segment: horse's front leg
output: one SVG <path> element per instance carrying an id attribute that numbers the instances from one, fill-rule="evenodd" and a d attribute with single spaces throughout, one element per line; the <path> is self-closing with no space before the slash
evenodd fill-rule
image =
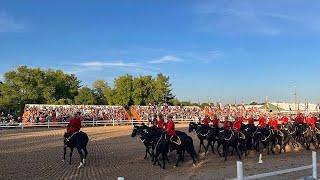
<path id="1" fill-rule="evenodd" d="M 223 145 L 223 151 L 224 157 L 224 161 L 227 161 L 228 149 L 230 148 L 226 145 Z"/>
<path id="2" fill-rule="evenodd" d="M 70 148 L 71 150 L 70 149 L 69 160 L 69 164 L 71 165 L 72 158 L 73 150 L 75 148 Z"/>
<path id="3" fill-rule="evenodd" d="M 200 145 L 198 153 L 199 152 L 200 154 L 201 148 L 201 147 L 203 143 L 202 144 L 203 141 L 204 140 L 200 139 L 200 143 L 199 147 Z"/>
<path id="4" fill-rule="evenodd" d="M 241 153 L 239 148 L 240 147 L 236 145 L 235 150 L 236 148 L 236 152 L 238 156 L 240 161 L 241 161 Z"/>
<path id="5" fill-rule="evenodd" d="M 163 164 L 162 168 L 165 169 L 165 168 L 166 154 L 164 153 L 162 153 L 162 158 Z"/>
<path id="6" fill-rule="evenodd" d="M 144 159 L 147 159 L 147 154 L 149 153 L 150 155 L 149 148 L 150 147 L 147 147 L 145 153 Z"/>
<path id="7" fill-rule="evenodd" d="M 220 151 L 219 150 L 220 147 L 222 143 L 220 142 L 218 142 L 217 151 L 220 157 L 222 157 L 222 155 Z"/>
<path id="8" fill-rule="evenodd" d="M 174 167 L 177 167 L 181 159 L 182 153 L 182 151 L 180 150 L 178 151 L 177 149 L 177 158 L 176 163 Z"/>
<path id="9" fill-rule="evenodd" d="M 82 167 L 84 163 L 83 162 L 83 153 L 81 148 L 79 147 L 78 146 L 77 150 L 80 156 L 80 163 L 78 167 L 79 168 L 81 168 Z"/>
<path id="10" fill-rule="evenodd" d="M 213 153 L 215 153 L 214 148 L 215 141 L 212 141 L 212 143 L 210 145 Z"/>
<path id="11" fill-rule="evenodd" d="M 65 162 L 66 156 L 66 151 L 67 147 L 65 145 L 64 147 L 64 151 L 63 158 L 63 162 Z"/>

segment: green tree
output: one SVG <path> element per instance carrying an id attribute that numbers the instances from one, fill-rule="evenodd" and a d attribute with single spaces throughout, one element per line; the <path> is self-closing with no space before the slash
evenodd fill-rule
<path id="1" fill-rule="evenodd" d="M 154 91 L 155 93 L 154 86 L 154 81 L 152 78 L 152 76 L 141 76 L 134 78 L 133 83 L 133 96 L 132 94 L 133 101 L 135 105 L 146 105 L 150 103 L 154 102 Z"/>
<path id="2" fill-rule="evenodd" d="M 4 81 L 0 88 L 1 93 L 0 98 L 0 104 L 14 110 L 18 112 L 23 112 L 21 111 L 26 103 L 37 103 L 41 104 L 46 103 L 52 104 L 61 99 L 73 99 L 76 94 L 79 87 L 80 81 L 73 75 L 66 74 L 59 70 L 42 70 L 39 68 L 29 68 L 26 66 L 19 66 L 16 70 L 7 72 L 4 75 Z"/>
<path id="3" fill-rule="evenodd" d="M 106 81 L 102 80 L 96 80 L 93 84 L 93 92 L 94 92 L 97 104 L 101 105 L 110 104 L 108 103 L 108 99 L 107 97 L 111 98 L 107 95 L 104 94 L 109 92 L 107 91 L 112 89 L 108 86 Z"/>
<path id="4" fill-rule="evenodd" d="M 166 76 L 162 74 L 158 74 L 155 80 L 154 85 L 155 90 L 154 95 L 155 102 L 160 103 L 160 104 L 165 101 L 166 103 L 167 101 L 170 105 L 171 100 L 175 98 L 175 97 L 172 93 L 171 85 L 169 81 L 169 76 Z"/>
<path id="5" fill-rule="evenodd" d="M 80 88 L 77 96 L 75 96 L 75 104 L 81 105 L 79 104 L 90 105 L 94 105 L 96 102 L 95 96 L 93 92 L 90 88 L 86 87 L 81 87 L 83 88 Z"/>
<path id="6" fill-rule="evenodd" d="M 133 78 L 132 76 L 127 74 L 128 75 L 121 76 L 115 79 L 114 84 L 114 89 L 112 94 L 113 96 L 113 103 L 119 105 L 125 106 L 125 108 L 127 108 L 131 105 L 133 104 L 132 93 L 133 95 Z"/>

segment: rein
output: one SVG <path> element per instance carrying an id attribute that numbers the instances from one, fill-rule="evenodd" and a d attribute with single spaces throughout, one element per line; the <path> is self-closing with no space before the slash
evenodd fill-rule
<path id="1" fill-rule="evenodd" d="M 234 133 L 233 130 L 229 138 L 226 139 L 226 138 L 223 139 L 227 141 L 231 140 L 232 136 L 233 138 Z"/>
<path id="2" fill-rule="evenodd" d="M 261 138 L 261 141 L 265 141 L 271 136 L 271 130 L 269 130 L 269 135 L 263 140 Z"/>
<path id="3" fill-rule="evenodd" d="M 67 138 L 66 139 L 67 142 L 69 142 L 74 135 L 79 133 L 80 132 L 76 132 L 74 133 L 70 136 Z"/>

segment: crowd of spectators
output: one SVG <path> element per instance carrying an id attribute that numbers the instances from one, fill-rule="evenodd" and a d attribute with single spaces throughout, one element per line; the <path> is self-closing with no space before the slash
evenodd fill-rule
<path id="1" fill-rule="evenodd" d="M 166 118 L 167 115 L 172 115 L 174 119 L 184 119 L 182 120 L 191 119 L 198 119 L 198 118 L 203 116 L 204 114 L 200 107 L 196 106 L 159 106 L 153 105 L 155 106 L 134 106 L 134 110 L 138 113 L 142 121 L 143 120 L 148 120 L 152 119 L 155 115 L 161 114 Z"/>
<path id="2" fill-rule="evenodd" d="M 11 114 L 6 114 L 3 112 L 1 112 L 0 115 L 0 124 L 12 125 L 13 124 L 18 123 L 16 122 L 20 121 L 20 117 L 15 117 Z"/>
<path id="3" fill-rule="evenodd" d="M 123 106 L 116 106 L 94 105 L 26 105 L 24 114 L 23 118 L 25 122 L 30 122 L 34 123 L 51 121 L 58 122 L 66 122 L 72 116 L 77 112 L 81 112 L 85 121 L 92 121 L 105 120 L 110 121 L 115 120 L 119 121 L 128 119 L 127 113 Z"/>

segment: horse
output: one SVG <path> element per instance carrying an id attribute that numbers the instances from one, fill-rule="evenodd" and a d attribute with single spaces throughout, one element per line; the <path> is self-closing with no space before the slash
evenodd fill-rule
<path id="1" fill-rule="evenodd" d="M 197 155 L 194 148 L 193 139 L 189 136 L 184 133 L 178 132 L 177 131 L 176 136 L 169 137 L 167 135 L 165 139 L 167 143 L 168 143 L 171 150 L 176 150 L 177 154 L 177 158 L 175 166 L 176 168 L 181 160 L 183 161 L 184 159 L 184 153 L 186 150 L 191 157 L 193 161 L 193 166 L 196 166 L 196 162 L 195 158 Z"/>
<path id="2" fill-rule="evenodd" d="M 285 153 L 286 151 L 285 147 L 291 142 L 291 143 L 294 149 L 297 144 L 296 139 L 295 141 L 296 132 L 296 128 L 290 123 L 286 123 L 288 124 L 283 124 L 279 126 L 279 129 L 283 135 L 282 142 L 282 144 L 280 146 L 280 154 L 282 151 L 282 149 Z"/>
<path id="3" fill-rule="evenodd" d="M 223 147 L 223 156 L 225 161 L 227 160 L 228 152 L 229 152 L 229 148 L 231 147 L 233 148 L 232 152 L 235 149 L 238 156 L 239 160 L 241 160 L 241 155 L 239 147 L 239 137 L 236 132 L 230 129 L 231 130 L 227 130 L 225 129 L 220 131 L 220 139 L 222 143 Z M 218 149 L 217 149 L 220 156 L 221 156 L 221 154 Z"/>
<path id="4" fill-rule="evenodd" d="M 88 152 L 86 147 L 89 140 L 87 134 L 81 131 L 79 132 L 74 133 L 71 135 L 67 133 L 64 134 L 64 152 L 63 161 L 65 161 L 66 151 L 67 147 L 71 148 L 69 160 L 69 164 L 71 164 L 72 158 L 73 149 L 75 148 L 77 149 L 80 156 L 80 165 L 77 167 L 80 168 L 86 165 L 86 158 L 88 154 Z M 84 151 L 84 155 L 83 157 L 83 153 Z"/>
<path id="5" fill-rule="evenodd" d="M 158 155 L 162 154 L 163 164 L 163 169 L 165 169 L 165 160 L 167 160 L 169 164 L 169 159 L 167 155 L 169 148 L 162 144 L 161 145 L 161 141 L 163 130 L 158 128 L 149 127 L 143 124 L 142 125 L 138 124 L 135 124 L 131 136 L 132 137 L 139 135 L 141 140 L 145 146 L 146 148 L 146 153 L 144 159 L 146 159 L 148 154 L 152 157 L 152 159 L 154 166 L 157 162 L 160 167 L 161 167 L 161 165 L 158 159 Z"/>
<path id="6" fill-rule="evenodd" d="M 274 153 L 275 155 L 274 148 L 276 144 L 275 136 L 271 129 L 268 126 L 264 128 L 257 128 L 257 129 L 253 136 L 256 144 L 255 143 L 256 151 L 260 153 L 261 153 L 260 143 L 261 144 L 263 145 L 263 148 L 267 148 L 267 154 L 270 154 L 270 149 L 273 155 Z"/>
<path id="7" fill-rule="evenodd" d="M 318 142 L 317 137 L 315 131 L 310 127 L 312 126 L 308 126 L 304 132 L 303 131 L 304 143 L 305 145 L 307 150 L 311 149 L 310 148 L 310 146 L 312 143 L 314 147 L 317 148 L 317 144 Z"/>
<path id="8" fill-rule="evenodd" d="M 254 145 L 254 142 L 253 135 L 257 128 L 256 126 L 248 124 L 242 124 L 241 129 L 240 127 L 240 132 L 244 134 L 245 138 L 245 142 L 246 150 L 252 150 Z"/>
<path id="9" fill-rule="evenodd" d="M 147 159 L 148 155 L 148 154 L 152 157 L 152 161 L 154 161 L 154 145 L 153 138 L 154 134 L 153 133 L 149 136 L 144 136 L 142 139 L 142 134 L 141 136 L 143 130 L 148 128 L 146 125 L 142 124 L 143 125 L 137 124 L 135 124 L 132 131 L 131 136 L 132 137 L 137 137 L 135 136 L 140 135 L 140 138 L 143 144 L 145 145 L 146 149 L 144 159 Z M 148 130 L 144 130 L 146 131 Z"/>
<path id="10" fill-rule="evenodd" d="M 207 148 L 204 144 L 204 140 L 206 140 L 209 133 L 209 127 L 204 126 L 206 125 L 197 124 L 194 122 L 190 122 L 189 124 L 189 128 L 188 130 L 190 134 L 193 131 L 195 131 L 199 140 L 200 140 L 199 150 L 198 153 L 200 153 L 201 149 L 202 145 L 203 146 L 205 150 L 205 155 L 207 152 Z M 208 144 L 209 146 L 209 141 Z"/>
<path id="11" fill-rule="evenodd" d="M 207 145 L 205 155 L 206 155 L 209 148 L 209 146 L 211 146 L 212 152 L 215 153 L 214 148 L 215 143 L 217 142 L 217 151 L 219 151 L 219 147 L 223 144 L 222 143 L 220 139 L 220 132 L 222 129 L 223 128 L 215 127 L 209 127 L 209 129 L 207 137 L 208 144 Z"/>

